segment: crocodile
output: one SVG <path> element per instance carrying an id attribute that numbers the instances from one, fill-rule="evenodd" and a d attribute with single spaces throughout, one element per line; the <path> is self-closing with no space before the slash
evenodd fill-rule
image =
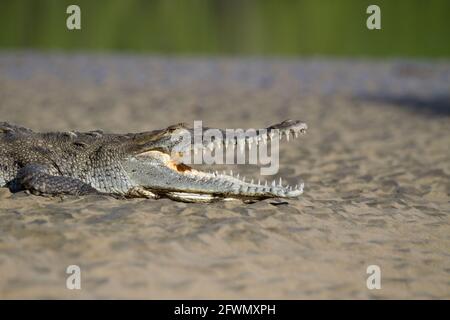
<path id="1" fill-rule="evenodd" d="M 135 133 L 119 134 L 105 133 L 101 130 L 82 132 L 75 131 L 57 132 L 36 132 L 30 129 L 5 122 L 0 122 L 0 186 L 9 188 L 11 192 L 25 191 L 37 195 L 49 196 L 68 195 L 105 194 L 119 197 L 166 198 L 187 202 L 210 202 L 220 200 L 240 199 L 244 201 L 255 201 L 270 198 L 296 198 L 303 193 L 303 183 L 293 187 L 275 183 L 266 184 L 247 182 L 238 175 L 201 171 L 179 160 L 176 156 L 188 151 L 196 152 L 212 146 L 206 141 L 199 144 L 190 143 L 180 149 L 180 132 L 194 133 L 194 129 L 183 123 L 170 126 L 164 129 Z M 272 139 L 298 137 L 306 132 L 307 126 L 303 121 L 288 120 L 256 131 L 253 137 L 226 137 L 225 130 L 217 129 L 224 133 L 223 138 L 214 138 L 214 147 L 226 147 L 238 145 L 249 147 L 263 143 L 272 143 Z"/>

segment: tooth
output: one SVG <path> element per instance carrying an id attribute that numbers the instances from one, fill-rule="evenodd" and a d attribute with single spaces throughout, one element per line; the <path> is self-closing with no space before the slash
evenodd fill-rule
<path id="1" fill-rule="evenodd" d="M 275 180 L 273 180 L 272 185 L 274 188 L 276 185 L 276 184 Z"/>
<path id="2" fill-rule="evenodd" d="M 244 143 L 240 143 L 239 147 L 240 145 L 240 151 L 241 153 L 244 152 Z"/>
<path id="3" fill-rule="evenodd" d="M 282 179 L 280 176 L 279 182 L 279 186 L 282 186 Z"/>
<path id="4" fill-rule="evenodd" d="M 252 178 L 251 183 L 252 184 L 254 184 L 254 180 Z"/>
<path id="5" fill-rule="evenodd" d="M 260 179 L 258 179 L 258 187 L 260 184 Z"/>
<path id="6" fill-rule="evenodd" d="M 274 133 L 271 131 L 269 135 L 270 139 L 272 140 L 274 136 Z"/>
<path id="7" fill-rule="evenodd" d="M 233 172 L 234 171 L 230 170 L 230 176 L 233 176 Z"/>
<path id="8" fill-rule="evenodd" d="M 267 187 L 268 183 L 266 179 L 264 187 Z"/>
<path id="9" fill-rule="evenodd" d="M 294 134 L 295 138 L 298 138 L 298 131 L 294 131 Z"/>
<path id="10" fill-rule="evenodd" d="M 286 135 L 287 142 L 289 142 L 290 137 L 289 130 L 288 132 L 287 130 Z"/>

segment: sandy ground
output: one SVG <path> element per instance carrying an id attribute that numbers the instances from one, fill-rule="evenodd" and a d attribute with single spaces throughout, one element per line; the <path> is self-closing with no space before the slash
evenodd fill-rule
<path id="1" fill-rule="evenodd" d="M 306 184 L 304 197 L 274 206 L 274 200 L 248 205 L 237 202 L 206 204 L 187 204 L 164 200 L 119 200 L 102 196 L 47 198 L 18 193 L 13 195 L 5 188 L 0 188 L 0 298 L 339 298 L 450 298 L 450 120 L 450 64 L 446 62 L 321 60 L 204 59 L 106 55 L 75 55 L 2 52 L 0 56 L 0 119 L 29 127 L 35 130 L 103 129 L 107 131 L 128 132 L 161 128 L 175 123 L 202 120 L 206 126 L 226 128 L 258 128 L 290 118 L 306 120 L 310 129 L 304 138 L 282 145 L 280 175 L 291 185 L 302 179 Z M 66 267 L 73 264 L 81 266 L 82 290 L 66 290 Z M 368 290 L 366 268 L 370 265 L 381 266 L 382 290 Z M 241 167 L 234 170 L 257 176 L 258 168 Z"/>

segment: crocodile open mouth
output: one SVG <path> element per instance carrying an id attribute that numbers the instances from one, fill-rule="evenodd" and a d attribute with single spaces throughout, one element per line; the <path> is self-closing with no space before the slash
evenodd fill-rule
<path id="1" fill-rule="evenodd" d="M 255 130 L 252 134 L 243 136 L 216 138 L 212 141 L 203 140 L 199 143 L 193 143 L 174 151 L 174 147 L 169 154 L 168 150 L 150 150 L 135 156 L 138 162 L 152 164 L 152 170 L 138 170 L 138 174 L 132 179 L 140 179 L 139 183 L 152 192 L 161 196 L 165 196 L 183 201 L 210 201 L 214 199 L 260 199 L 277 197 L 286 198 L 295 198 L 302 194 L 304 184 L 300 183 L 294 186 L 284 185 L 281 178 L 277 181 L 264 181 L 253 179 L 247 179 L 232 171 L 219 173 L 218 171 L 208 172 L 190 166 L 191 162 L 183 161 L 188 153 L 193 157 L 198 154 L 229 150 L 240 152 L 248 151 L 252 149 L 266 147 L 275 141 L 295 139 L 306 132 L 307 128 L 306 124 L 302 122 L 289 120 L 265 129 Z"/>

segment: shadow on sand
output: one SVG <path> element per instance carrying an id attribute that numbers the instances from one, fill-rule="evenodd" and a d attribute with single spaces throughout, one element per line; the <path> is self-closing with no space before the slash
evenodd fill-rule
<path id="1" fill-rule="evenodd" d="M 450 96 L 446 96 L 422 97 L 407 95 L 402 96 L 394 95 L 364 95 L 358 97 L 359 100 L 379 103 L 388 104 L 406 109 L 413 112 L 419 113 L 430 116 L 450 116 Z"/>

